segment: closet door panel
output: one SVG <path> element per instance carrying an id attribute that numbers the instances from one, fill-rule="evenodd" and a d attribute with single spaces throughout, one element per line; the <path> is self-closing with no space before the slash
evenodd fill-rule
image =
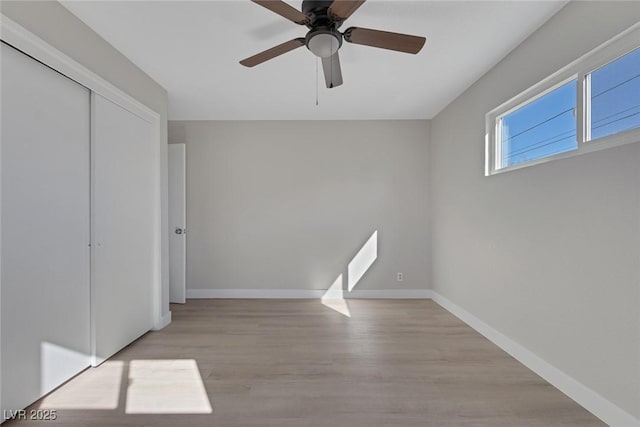
<path id="1" fill-rule="evenodd" d="M 100 363 L 152 328 L 153 294 L 157 268 L 156 252 L 159 227 L 156 218 L 158 209 L 157 168 L 158 162 L 153 125 L 125 109 L 98 95 L 92 94 L 92 164 L 93 232 L 92 308 L 95 358 L 94 364 Z"/>
<path id="2" fill-rule="evenodd" d="M 90 362 L 90 175 L 90 94 L 87 89 L 2 42 L 1 86 L 2 118 L 1 143 L 1 329 L 1 390 L 3 410 L 22 409 L 88 366 Z"/>

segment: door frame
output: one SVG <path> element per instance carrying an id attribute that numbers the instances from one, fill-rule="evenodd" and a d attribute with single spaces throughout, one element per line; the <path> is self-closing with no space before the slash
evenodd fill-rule
<path id="1" fill-rule="evenodd" d="M 161 138 L 161 114 L 150 108 L 37 36 L 5 15 L 0 13 L 0 40 L 12 46 L 65 76 L 147 121 L 153 125 L 158 156 L 161 160 L 156 169 L 155 189 L 157 204 L 155 218 L 157 233 L 154 251 L 155 255 L 154 282 L 152 293 L 153 305 L 152 324 L 155 329 L 161 329 L 172 321 L 170 310 L 164 317 L 162 305 L 163 282 L 168 283 L 168 278 L 163 278 L 163 266 L 169 261 L 164 258 L 162 249 L 163 233 L 162 219 L 166 217 L 166 209 L 163 205 L 163 188 L 166 189 L 166 175 L 166 165 L 161 164 L 165 158 Z"/>
<path id="2" fill-rule="evenodd" d="M 169 208 L 168 210 L 169 226 L 169 303 L 186 303 L 186 297 L 186 228 L 187 230 L 186 217 L 186 143 L 177 143 L 175 144 L 168 144 L 168 177 L 169 183 L 168 188 L 169 192 L 168 196 Z M 174 186 L 171 181 L 172 177 L 171 169 L 172 161 L 172 151 L 176 151 L 178 148 L 181 155 L 182 180 L 181 187 L 183 202 L 181 207 L 183 219 L 181 226 L 183 229 L 182 235 L 184 239 L 182 251 L 183 270 L 182 273 L 182 291 L 181 289 L 182 298 L 179 300 L 172 299 L 172 291 L 174 288 L 174 284 L 172 280 L 175 274 L 171 272 L 173 261 L 173 257 L 171 251 L 172 245 L 171 241 L 177 225 L 171 216 L 172 208 L 171 203 L 173 199 L 171 194 L 171 190 Z"/>

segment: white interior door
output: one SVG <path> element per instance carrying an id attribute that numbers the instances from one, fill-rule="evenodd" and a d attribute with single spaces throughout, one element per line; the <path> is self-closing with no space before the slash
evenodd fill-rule
<path id="1" fill-rule="evenodd" d="M 170 258 L 170 303 L 185 303 L 186 292 L 185 288 L 186 284 L 186 148 L 185 144 L 169 144 L 168 151 L 169 202 L 170 244 L 169 248 Z"/>
<path id="2" fill-rule="evenodd" d="M 158 247 L 160 237 L 159 148 L 155 140 L 155 131 L 153 125 L 127 110 L 94 93 L 92 97 L 92 202 L 93 212 L 92 235 L 92 346 L 95 357 L 92 364 L 97 365 L 152 328 L 155 309 L 154 298 L 159 278 L 160 264 Z"/>
<path id="3" fill-rule="evenodd" d="M 89 294 L 90 290 L 90 195 L 89 180 L 90 94 L 87 89 L 3 43 L 1 49 L 1 212 L 1 367 L 0 372 L 3 415 L 8 416 L 6 410 L 22 409 L 88 366 L 90 362 Z"/>

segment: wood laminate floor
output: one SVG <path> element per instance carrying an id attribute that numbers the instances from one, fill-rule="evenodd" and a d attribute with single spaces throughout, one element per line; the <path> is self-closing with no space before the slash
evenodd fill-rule
<path id="1" fill-rule="evenodd" d="M 53 421 L 10 421 L 7 426 L 173 426 L 506 426 L 600 426 L 605 424 L 452 315 L 430 300 L 349 300 L 348 307 L 349 317 L 323 305 L 317 300 L 190 300 L 184 305 L 172 305 L 173 323 L 161 331 L 148 333 L 98 368 L 88 369 L 28 409 L 37 411 L 56 410 L 57 419 Z"/>

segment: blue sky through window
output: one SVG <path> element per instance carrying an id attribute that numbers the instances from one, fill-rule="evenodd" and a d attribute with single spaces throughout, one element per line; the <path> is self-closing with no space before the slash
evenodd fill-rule
<path id="1" fill-rule="evenodd" d="M 630 53 L 598 69 L 591 74 L 591 138 L 594 139 L 630 129 L 640 127 L 640 49 L 636 49 Z"/>
<path id="2" fill-rule="evenodd" d="M 502 166 L 504 167 L 572 150 L 577 148 L 575 111 L 577 83 L 573 80 L 559 87 L 534 101 L 503 117 L 502 122 Z"/>
<path id="3" fill-rule="evenodd" d="M 576 114 L 577 80 L 572 80 L 541 97 L 508 114 L 502 118 L 502 168 L 576 149 L 578 145 L 576 133 Z M 640 49 L 636 49 L 628 54 L 596 70 L 591 73 L 591 140 L 631 129 L 640 127 Z"/>

